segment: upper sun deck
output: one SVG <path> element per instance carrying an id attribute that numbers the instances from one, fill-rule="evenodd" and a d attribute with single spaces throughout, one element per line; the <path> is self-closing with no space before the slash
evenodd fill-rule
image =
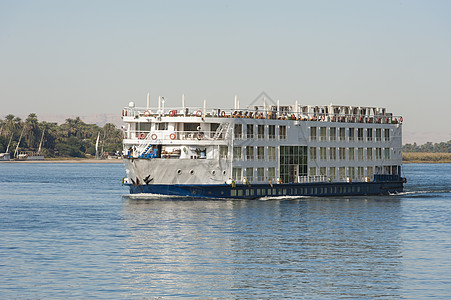
<path id="1" fill-rule="evenodd" d="M 186 122 L 186 118 L 199 118 L 203 120 L 205 118 L 237 118 L 260 119 L 285 120 L 311 121 L 326 122 L 359 123 L 382 124 L 401 124 L 404 119 L 400 116 L 395 116 L 391 113 L 386 112 L 386 108 L 368 107 L 363 107 L 336 105 L 321 106 L 289 105 L 269 105 L 248 107 L 243 109 L 239 108 L 229 109 L 208 109 L 205 107 L 182 107 L 164 108 L 136 107 L 131 103 L 121 111 L 124 122 L 131 123 L 147 121 L 151 118 L 152 119 L 160 122 L 162 117 L 179 117 L 173 122 Z"/>

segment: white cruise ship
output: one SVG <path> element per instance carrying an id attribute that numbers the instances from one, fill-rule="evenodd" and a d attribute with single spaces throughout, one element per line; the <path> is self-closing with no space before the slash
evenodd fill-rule
<path id="1" fill-rule="evenodd" d="M 182 98 L 182 107 L 166 108 L 164 100 L 160 97 L 156 108 L 149 107 L 149 97 L 146 107 L 139 108 L 132 102 L 121 111 L 124 123 L 123 158 L 126 169 L 124 184 L 129 186 L 131 194 L 146 193 L 198 198 L 239 198 L 252 199 L 264 197 L 289 196 L 372 195 L 402 192 L 405 178 L 401 177 L 402 153 L 402 117 L 387 112 L 385 108 L 336 105 L 317 106 L 268 104 L 263 100 L 261 105 L 241 109 L 235 97 L 234 109 L 213 108 L 208 110 L 206 103 L 200 108 L 186 107 Z"/>

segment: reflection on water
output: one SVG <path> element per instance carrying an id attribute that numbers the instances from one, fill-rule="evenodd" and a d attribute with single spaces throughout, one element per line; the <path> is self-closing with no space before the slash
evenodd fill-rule
<path id="1" fill-rule="evenodd" d="M 347 199 L 311 199 L 280 201 L 179 201 L 139 200 L 129 199 L 124 201 L 123 210 L 125 229 L 128 236 L 125 264 L 129 288 L 138 296 L 249 297 L 272 298 L 279 296 L 302 297 L 382 297 L 397 298 L 400 281 L 399 275 L 401 262 L 399 224 L 402 218 L 400 201 L 395 198 Z"/>

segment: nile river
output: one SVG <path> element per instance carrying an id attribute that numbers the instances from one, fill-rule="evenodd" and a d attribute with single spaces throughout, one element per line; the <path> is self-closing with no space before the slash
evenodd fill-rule
<path id="1" fill-rule="evenodd" d="M 183 201 L 179 199 L 138 199 L 127 197 L 128 190 L 120 184 L 125 172 L 122 164 L 1 163 L 0 171 L 0 299 L 177 299 L 181 298 L 206 299 L 333 299 L 345 298 L 366 299 L 451 299 L 451 164 L 410 164 L 404 166 L 404 174 L 408 179 L 405 194 L 390 196 L 240 200 L 221 200 Z"/>

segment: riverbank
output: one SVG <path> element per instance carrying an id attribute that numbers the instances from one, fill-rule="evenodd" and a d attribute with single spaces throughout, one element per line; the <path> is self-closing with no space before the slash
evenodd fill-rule
<path id="1" fill-rule="evenodd" d="M 404 152 L 403 155 L 403 163 L 451 163 L 451 153 L 434 153 L 414 152 Z"/>

